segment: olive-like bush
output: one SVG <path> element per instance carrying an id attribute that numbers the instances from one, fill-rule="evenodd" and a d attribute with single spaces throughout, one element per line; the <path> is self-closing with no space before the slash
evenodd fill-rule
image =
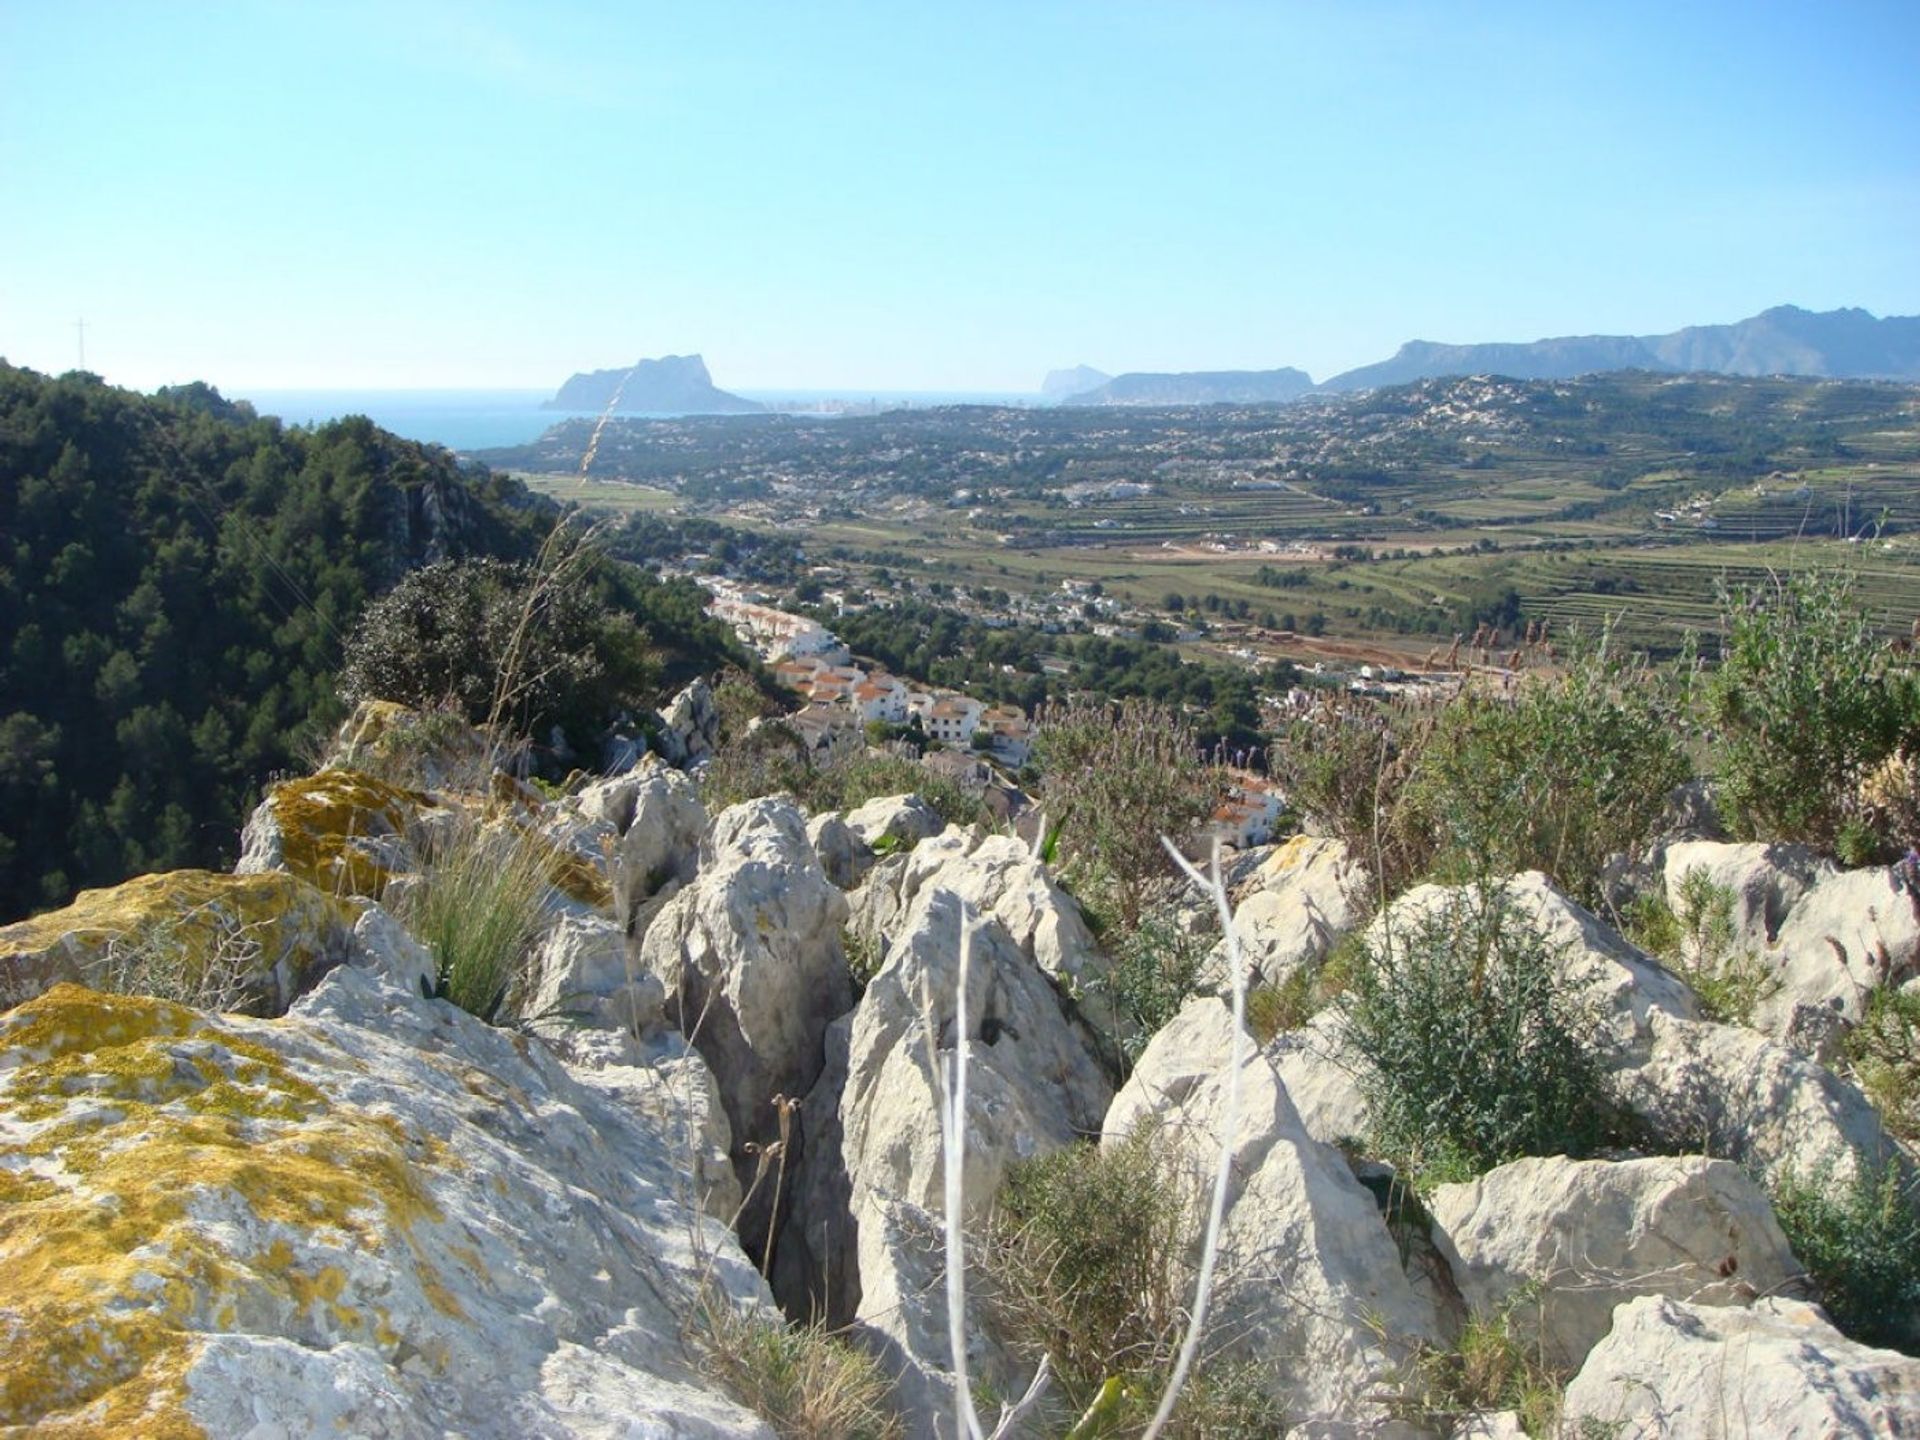
<path id="1" fill-rule="evenodd" d="M 1499 885 L 1480 883 L 1449 892 L 1440 902 L 1383 928 L 1364 946 L 1341 1000 L 1349 1020 L 1347 1042 L 1359 1064 L 1360 1083 L 1370 1107 L 1374 1147 L 1409 1171 L 1419 1185 L 1467 1179 L 1522 1155 L 1587 1155 L 1606 1140 L 1612 1119 L 1602 1065 L 1593 1038 L 1599 1027 L 1592 1005 L 1565 975 L 1551 946 Z"/>

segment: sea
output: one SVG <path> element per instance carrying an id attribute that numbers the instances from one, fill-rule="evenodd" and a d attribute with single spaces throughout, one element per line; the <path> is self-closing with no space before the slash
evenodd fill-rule
<path id="1" fill-rule="evenodd" d="M 260 414 L 275 416 L 290 424 L 312 425 L 351 415 L 364 415 L 378 425 L 406 438 L 442 445 L 461 453 L 529 443 L 553 425 L 583 413 L 541 409 L 552 390 L 492 389 L 293 390 L 263 389 L 234 392 L 228 398 L 248 400 Z M 817 390 L 740 390 L 735 393 L 779 409 L 814 416 L 959 404 L 1038 405 L 1038 395 L 1007 392 L 972 392 Z"/>

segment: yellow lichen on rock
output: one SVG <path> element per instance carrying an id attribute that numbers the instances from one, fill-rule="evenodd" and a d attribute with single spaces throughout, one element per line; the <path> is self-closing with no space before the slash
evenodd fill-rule
<path id="1" fill-rule="evenodd" d="M 388 862 L 394 847 L 404 848 L 408 826 L 415 815 L 435 802 L 427 795 L 352 769 L 331 769 L 273 785 L 248 827 L 269 826 L 276 832 L 278 865 L 327 893 L 379 897 L 395 871 Z"/>
<path id="2" fill-rule="evenodd" d="M 407 1152 L 420 1149 L 391 1120 L 334 1104 L 239 1021 L 217 1019 L 159 1000 L 97 994 L 65 983 L 0 1018 L 0 1054 L 15 1063 L 0 1071 L 0 1138 L 34 1170 L 0 1175 L 0 1340 L 7 1357 L 0 1383 L 0 1424 L 52 1435 L 199 1435 L 184 1411 L 185 1380 L 203 1335 L 268 1307 L 297 1314 L 320 1342 L 347 1338 L 391 1350 L 400 1342 L 385 1312 L 350 1295 L 346 1269 L 314 1258 L 413 1246 L 413 1227 L 442 1216 Z M 450 1298 L 432 1268 L 413 1255 L 420 1290 L 436 1308 Z M 228 1235 L 278 1235 L 273 1244 L 233 1254 Z M 231 1227 L 236 1205 L 246 1223 Z"/>
<path id="3" fill-rule="evenodd" d="M 215 966 L 243 962 L 250 972 L 237 977 L 268 1010 L 282 1008 L 315 976 L 347 956 L 351 945 L 351 915 L 342 904 L 293 875 L 276 872 L 248 875 L 183 870 L 140 876 L 112 888 L 83 891 L 68 907 L 0 928 L 0 1009 L 35 997 L 60 980 L 98 983 L 117 959 L 165 970 L 189 984 Z"/>

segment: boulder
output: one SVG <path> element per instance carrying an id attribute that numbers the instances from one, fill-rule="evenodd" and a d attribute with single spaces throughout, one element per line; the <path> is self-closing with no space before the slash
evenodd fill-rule
<path id="1" fill-rule="evenodd" d="M 842 890 L 851 890 L 859 884 L 871 868 L 876 858 L 873 851 L 848 825 L 839 813 L 829 812 L 810 819 L 807 829 L 809 838 L 828 878 Z"/>
<path id="2" fill-rule="evenodd" d="M 801 1110 L 806 1144 L 795 1192 L 802 1198 L 781 1242 L 788 1266 L 782 1292 L 791 1307 L 802 1294 L 836 1319 L 845 1314 L 892 1374 L 911 1434 L 945 1434 L 951 1383 L 938 1238 L 946 1172 L 941 1147 L 941 1068 L 963 1044 L 968 1057 L 967 1153 L 961 1187 L 965 1213 L 977 1218 L 993 1200 L 1010 1163 L 1052 1151 L 1098 1129 L 1112 1093 L 1109 1084 L 1044 977 L 998 921 L 936 886 L 918 893 L 881 970 L 829 1048 L 835 1059 Z M 973 926 L 966 1011 L 957 1008 L 959 935 L 962 922 Z M 968 1328 L 990 1350 L 977 1316 Z"/>
<path id="3" fill-rule="evenodd" d="M 744 1198 L 731 1161 L 731 1134 L 714 1077 L 702 1059 L 676 1031 L 657 1028 L 637 1036 L 632 1030 L 571 1028 L 554 1033 L 548 1041 L 573 1079 L 642 1116 L 683 1164 L 676 1176 L 676 1199 L 731 1227 Z"/>
<path id="4" fill-rule="evenodd" d="M 697 677 L 674 697 L 660 713 L 660 730 L 655 743 L 668 764 L 683 768 L 700 765 L 717 748 L 719 736 L 719 714 L 711 687 L 704 677 Z"/>
<path id="5" fill-rule="evenodd" d="M 1727 1161 L 1687 1156 L 1620 1161 L 1526 1158 L 1503 1165 L 1470 1183 L 1439 1186 L 1427 1200 L 1432 1236 L 1467 1307 L 1485 1314 L 1510 1311 L 1512 1331 L 1557 1367 L 1576 1370 L 1611 1327 L 1616 1305 L 1640 1295 L 1664 1295 L 1702 1305 L 1745 1304 L 1756 1297 L 1797 1291 L 1804 1279 L 1763 1193 L 1744 1171 Z"/>
<path id="6" fill-rule="evenodd" d="M 1381 1400 L 1421 1344 L 1443 1343 L 1444 1321 L 1402 1271 L 1400 1252 L 1371 1193 L 1359 1183 L 1340 1153 L 1306 1133 L 1271 1057 L 1258 1051 L 1249 1036 L 1245 1063 L 1211 1328 L 1231 1340 L 1233 1353 L 1265 1363 L 1274 1397 L 1287 1409 L 1289 1424 L 1338 1434 L 1337 1426 L 1384 1423 L 1388 1412 Z M 1233 1016 L 1219 1000 L 1204 996 L 1189 1003 L 1150 1043 L 1106 1116 L 1102 1144 L 1118 1143 L 1143 1122 L 1160 1126 L 1191 1201 L 1191 1233 L 1198 1238 L 1222 1138 L 1234 1044 Z"/>
<path id="7" fill-rule="evenodd" d="M 1301 966 L 1317 966 L 1340 940 L 1364 920 L 1372 905 L 1372 882 L 1364 867 L 1350 857 L 1343 842 L 1300 835 L 1274 847 L 1243 891 L 1233 912 L 1232 931 L 1239 938 L 1252 983 L 1276 982 Z M 1226 982 L 1224 944 L 1212 963 Z"/>
<path id="8" fill-rule="evenodd" d="M 1772 1183 L 1789 1174 L 1810 1175 L 1826 1167 L 1836 1181 L 1851 1178 L 1863 1160 L 1873 1169 L 1900 1155 L 1875 1110 L 1859 1090 L 1823 1067 L 1746 1028 L 1689 1020 L 1657 1013 L 1653 1018 L 1644 1054 L 1614 1072 L 1621 1100 L 1646 1126 L 1661 1149 L 1708 1153 L 1735 1161 Z"/>
<path id="9" fill-rule="evenodd" d="M 624 789 L 618 798 L 610 796 L 599 802 L 617 826 L 613 871 L 614 917 L 637 947 L 661 905 L 699 872 L 711 825 L 695 783 L 683 774 L 650 760 L 619 780 Z"/>
<path id="10" fill-rule="evenodd" d="M 437 964 L 431 951 L 421 943 L 381 904 L 367 899 L 354 902 L 360 911 L 353 923 L 353 937 L 356 949 L 352 963 L 368 968 L 388 981 L 411 993 L 429 994 L 437 976 Z"/>
<path id="11" fill-rule="evenodd" d="M 329 769 L 273 785 L 248 819 L 241 836 L 242 854 L 234 870 L 241 875 L 285 870 L 327 892 L 378 897 L 394 875 L 418 869 L 410 833 L 418 813 L 439 808 L 431 797 L 353 770 Z"/>
<path id="12" fill-rule="evenodd" d="M 1370 1124 L 1369 1108 L 1361 1089 L 1356 1065 L 1346 1042 L 1347 1020 L 1339 1009 L 1327 1009 L 1301 1029 L 1276 1036 L 1266 1049 L 1307 1133 L 1320 1142 L 1337 1145 L 1365 1136 Z"/>
<path id="13" fill-rule="evenodd" d="M 767 797 L 724 810 L 713 824 L 711 863 L 658 910 L 639 945 L 639 965 L 665 988 L 667 1015 L 714 1070 L 732 1131 L 736 1171 L 749 1193 L 765 1147 L 780 1138 L 785 1124 L 774 1097 L 798 1102 L 821 1074 L 825 1027 L 852 1006 L 852 993 L 840 937 L 847 915 L 847 899 L 829 882 L 809 841 L 800 811 L 786 797 Z M 751 1235 L 772 1234 L 771 1178 L 741 1221 Z"/>
<path id="14" fill-rule="evenodd" d="M 1823 874 L 1800 896 L 1787 913 L 1768 957 L 1779 988 L 1756 1005 L 1753 1024 L 1777 1038 L 1849 1029 L 1864 1017 L 1867 996 L 1875 987 L 1900 984 L 1914 975 L 1920 963 L 1920 908 L 1886 866 Z"/>
<path id="15" fill-rule="evenodd" d="M 908 849 L 945 828 L 945 821 L 930 804 L 917 795 L 909 794 L 871 800 L 846 814 L 846 823 L 849 829 L 870 848 L 881 853 L 894 849 Z"/>
<path id="16" fill-rule="evenodd" d="M 727 1231 L 675 1198 L 687 1160 L 638 1113 L 575 1081 L 540 1047 L 356 968 L 339 967 L 279 1021 L 207 1016 L 181 1006 L 60 986 L 0 1017 L 0 1131 L 8 1232 L 0 1263 L 8 1378 L 0 1391 L 0 1428 L 27 1433 L 434 1436 L 458 1433 L 482 1440 L 609 1435 L 608 1416 L 642 1416 L 649 1436 L 772 1438 L 765 1423 L 715 1390 L 689 1340 L 703 1291 L 720 1305 L 767 1306 L 771 1300 Z"/>
<path id="17" fill-rule="evenodd" d="M 1001 922 L 1018 947 L 1065 993 L 1095 1000 L 1097 984 L 1110 970 L 1110 962 L 1095 944 L 1075 901 L 1053 882 L 1044 865 L 1027 847 L 1008 835 L 985 836 L 979 829 L 950 827 L 923 841 L 904 857 L 894 856 L 877 865 L 860 890 L 850 897 L 855 925 L 884 944 L 898 933 L 917 896 L 935 884 Z"/>
<path id="18" fill-rule="evenodd" d="M 240 875 L 184 870 L 140 876 L 112 888 L 82 891 L 69 906 L 0 928 L 0 1009 L 28 1000 L 62 979 L 199 998 L 227 1007 L 277 1015 L 333 966 L 354 957 L 354 909 L 285 871 Z"/>
<path id="19" fill-rule="evenodd" d="M 558 917 L 541 936 L 530 957 L 527 985 L 512 1001 L 515 1015 L 545 1033 L 581 1026 L 627 1030 L 637 1037 L 663 1023 L 665 991 L 658 977 L 637 967 L 620 926 L 603 916 L 570 914 Z"/>
<path id="20" fill-rule="evenodd" d="M 1784 844 L 1744 843 L 1739 844 L 1692 841 L 1671 844 L 1664 849 L 1662 877 L 1667 902 L 1677 913 L 1681 906 L 1683 881 L 1690 871 L 1701 870 L 1713 884 L 1733 892 L 1734 950 L 1757 953 L 1772 945 L 1793 906 L 1833 867 L 1805 846 Z"/>
<path id="21" fill-rule="evenodd" d="M 1769 1440 L 1833 1440 L 1837 1437 L 1908 1437 L 1920 1435 L 1920 1360 L 1854 1343 L 1840 1334 L 1817 1307 L 1800 1301 L 1768 1298 L 1742 1309 L 1702 1306 L 1663 1296 L 1642 1296 L 1618 1307 L 1610 1333 L 1593 1350 L 1567 1390 L 1562 1413 L 1571 1433 L 1603 1432 L 1620 1440 L 1722 1440 L 1735 1436 L 1765 1436 Z"/>

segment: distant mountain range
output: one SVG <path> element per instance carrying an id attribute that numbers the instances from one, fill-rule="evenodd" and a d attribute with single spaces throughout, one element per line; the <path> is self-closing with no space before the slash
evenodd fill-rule
<path id="1" fill-rule="evenodd" d="M 765 405 L 716 388 L 700 355 L 642 359 L 629 369 L 613 369 L 574 374 L 542 408 L 554 410 L 603 411 L 657 415 L 762 413 Z"/>
<path id="2" fill-rule="evenodd" d="M 1302 371 L 1125 373 L 1099 388 L 1065 395 L 1075 405 L 1139 405 L 1245 403 L 1294 399 L 1311 392 L 1342 393 L 1450 376 L 1489 373 L 1520 379 L 1560 379 L 1602 371 L 1705 372 L 1747 376 L 1775 375 L 1920 381 L 1920 317 L 1877 317 L 1859 308 L 1814 312 L 1782 305 L 1733 324 L 1688 327 L 1665 335 L 1558 337 L 1531 342 L 1451 345 L 1419 340 L 1406 343 L 1391 359 L 1340 374 L 1317 386 Z"/>
<path id="3" fill-rule="evenodd" d="M 1108 383 L 1113 377 L 1086 365 L 1079 365 L 1069 369 L 1057 369 L 1048 372 L 1041 386 L 1041 394 L 1048 399 L 1059 401 L 1095 390 Z"/>

